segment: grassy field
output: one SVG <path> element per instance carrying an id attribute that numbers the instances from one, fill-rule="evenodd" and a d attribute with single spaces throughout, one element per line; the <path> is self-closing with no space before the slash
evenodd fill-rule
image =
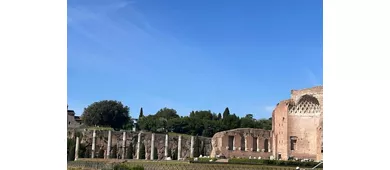
<path id="1" fill-rule="evenodd" d="M 147 170 L 293 170 L 296 168 L 294 167 L 271 166 L 255 165 L 245 165 L 223 164 L 212 164 L 194 163 L 190 163 L 182 161 L 156 161 L 134 160 L 127 160 L 123 163 L 134 165 L 139 165 L 143 166 Z M 89 168 L 84 170 L 103 169 L 109 169 L 107 165 L 114 163 L 124 162 L 121 160 L 114 160 L 92 159 L 81 159 L 81 160 L 68 163 L 68 170 L 72 170 L 71 168 Z M 80 169 L 72 169 L 75 170 L 82 170 Z M 304 167 L 300 169 L 305 169 Z"/>

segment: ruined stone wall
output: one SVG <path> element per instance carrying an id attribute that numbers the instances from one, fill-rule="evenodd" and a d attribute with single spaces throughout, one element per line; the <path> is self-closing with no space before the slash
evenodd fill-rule
<path id="1" fill-rule="evenodd" d="M 95 159 L 98 155 L 101 148 L 105 153 L 107 149 L 108 139 L 108 130 L 96 130 L 95 147 Z M 88 150 L 92 151 L 92 146 L 93 130 L 82 130 L 68 129 L 68 137 L 73 138 L 75 134 L 75 130 L 82 134 L 80 141 L 81 144 L 85 144 Z M 123 150 L 122 148 L 123 142 L 123 131 L 111 131 L 111 153 L 113 148 L 117 146 L 117 155 L 112 158 L 121 158 Z M 127 150 L 131 144 L 134 151 L 133 158 L 136 158 L 137 143 L 138 137 L 138 132 L 126 131 L 125 153 L 127 153 Z M 155 134 L 155 138 L 154 145 L 157 149 L 157 155 L 159 160 L 164 159 L 165 149 L 165 134 Z M 181 144 L 181 158 L 185 159 L 190 157 L 191 136 L 187 135 L 182 135 Z M 145 159 L 150 160 L 151 154 L 151 140 L 152 132 L 141 132 L 141 141 L 145 146 Z M 172 152 L 170 151 L 173 150 L 177 151 L 178 147 L 178 137 L 179 133 L 174 135 L 168 135 L 168 152 Z M 200 141 L 205 145 L 205 151 L 206 155 L 209 155 L 211 151 L 211 138 L 203 137 L 198 137 Z M 90 153 L 89 157 L 92 155 Z"/>
<path id="2" fill-rule="evenodd" d="M 73 115 L 69 115 L 68 113 L 67 118 L 67 127 L 70 128 L 77 128 L 83 125 L 82 124 L 81 122 L 77 122 L 74 117 Z"/>
<path id="3" fill-rule="evenodd" d="M 296 136 L 297 138 L 296 144 L 294 150 L 290 149 L 291 146 L 289 145 L 289 155 L 292 156 L 301 158 L 312 159 L 316 160 L 317 150 L 317 129 L 319 118 L 317 117 L 307 117 L 293 116 L 289 116 L 289 137 L 292 136 Z"/>
<path id="4" fill-rule="evenodd" d="M 286 160 L 290 156 L 295 158 L 321 160 L 322 158 L 322 134 L 323 128 L 322 124 L 323 110 L 323 97 L 322 86 L 298 90 L 291 90 L 291 99 L 280 102 L 275 109 L 273 113 L 273 137 L 275 145 L 273 151 L 276 157 L 281 156 L 281 159 Z"/>
<path id="5" fill-rule="evenodd" d="M 287 155 L 288 149 L 288 141 L 289 143 L 288 136 L 288 121 L 289 123 L 288 114 L 288 108 L 290 101 L 291 100 L 286 100 L 279 103 L 278 103 L 274 111 L 273 112 L 273 116 L 272 120 L 273 120 L 272 126 L 273 142 L 273 155 L 275 158 L 282 159 L 288 159 L 288 153 Z"/>
<path id="6" fill-rule="evenodd" d="M 319 102 L 322 107 L 323 99 L 323 87 L 321 86 L 314 86 L 316 87 L 309 88 L 298 90 L 292 90 L 291 93 L 291 99 L 293 99 L 293 101 L 298 102 L 300 98 L 304 95 L 310 95 L 316 98 Z"/>
<path id="7" fill-rule="evenodd" d="M 224 156 L 228 158 L 238 157 L 242 158 L 257 157 L 268 158 L 272 155 L 271 148 L 271 131 L 267 130 L 250 128 L 239 128 L 231 130 L 219 132 L 214 135 L 212 139 L 212 150 L 210 156 L 214 158 L 218 156 Z"/>

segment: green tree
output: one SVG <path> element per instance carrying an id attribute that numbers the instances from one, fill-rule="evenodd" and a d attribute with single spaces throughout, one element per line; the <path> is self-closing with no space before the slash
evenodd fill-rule
<path id="1" fill-rule="evenodd" d="M 256 120 L 255 123 L 255 128 L 258 128 L 268 130 L 272 130 L 272 119 L 267 119 L 263 118 L 263 119 Z"/>
<path id="2" fill-rule="evenodd" d="M 192 118 L 199 119 L 212 120 L 213 118 L 213 113 L 212 115 L 211 111 L 207 110 L 209 111 L 199 110 L 201 111 L 193 111 L 191 112 L 189 117 Z"/>
<path id="3" fill-rule="evenodd" d="M 222 118 L 221 113 L 218 113 L 218 115 L 217 120 L 221 120 Z"/>
<path id="4" fill-rule="evenodd" d="M 227 116 L 223 118 L 222 123 L 223 121 L 223 130 L 227 130 L 232 129 L 239 128 L 240 124 L 240 118 L 234 114 L 230 115 L 227 115 Z"/>
<path id="5" fill-rule="evenodd" d="M 243 128 L 255 128 L 256 121 L 257 120 L 253 119 L 253 115 L 251 114 L 247 114 L 246 116 L 241 118 L 240 123 L 240 127 Z"/>
<path id="6" fill-rule="evenodd" d="M 159 118 L 158 120 L 154 115 L 147 115 L 149 116 L 142 117 L 138 122 L 140 129 L 153 132 L 157 132 L 157 130 L 161 127 L 159 127 L 162 123 L 159 122 Z"/>
<path id="7" fill-rule="evenodd" d="M 139 120 L 141 117 L 144 117 L 143 110 L 143 108 L 141 107 L 139 116 Z"/>
<path id="8" fill-rule="evenodd" d="M 179 118 L 180 116 L 178 115 L 176 110 L 170 108 L 166 108 L 166 107 L 161 109 L 154 115 L 158 118 L 162 117 L 163 118 L 167 119 L 167 120 L 175 118 Z"/>
<path id="9" fill-rule="evenodd" d="M 226 107 L 223 113 L 223 119 L 227 118 L 230 114 L 229 108 L 227 107 Z"/>
<path id="10" fill-rule="evenodd" d="M 188 125 L 189 123 L 189 118 L 187 117 L 183 117 L 185 118 L 175 118 L 168 120 L 167 124 L 167 128 L 169 132 L 182 133 L 187 134 L 189 130 L 190 130 Z"/>
<path id="11" fill-rule="evenodd" d="M 123 105 L 121 102 L 113 100 L 101 100 L 103 101 L 95 102 L 93 103 L 86 108 L 85 108 L 83 113 L 82 115 L 82 119 L 86 125 L 91 126 L 97 125 L 102 126 L 108 126 L 116 129 L 123 128 L 124 125 L 130 121 L 131 121 L 131 117 L 129 115 L 129 107 Z"/>

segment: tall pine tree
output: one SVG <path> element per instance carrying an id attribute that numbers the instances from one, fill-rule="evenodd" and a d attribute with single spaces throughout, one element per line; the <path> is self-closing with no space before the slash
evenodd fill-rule
<path id="1" fill-rule="evenodd" d="M 223 119 L 227 118 L 230 114 L 229 108 L 227 107 L 226 107 L 223 113 Z"/>
<path id="2" fill-rule="evenodd" d="M 143 108 L 141 107 L 139 116 L 139 120 L 141 117 L 144 117 L 143 112 Z"/>
<path id="3" fill-rule="evenodd" d="M 218 113 L 217 120 L 221 120 L 222 118 L 221 113 Z"/>

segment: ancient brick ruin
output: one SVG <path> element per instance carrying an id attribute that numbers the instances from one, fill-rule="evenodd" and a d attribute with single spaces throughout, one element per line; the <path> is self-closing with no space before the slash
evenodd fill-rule
<path id="1" fill-rule="evenodd" d="M 82 122 L 79 116 L 75 116 L 75 114 L 74 110 L 69 110 L 68 108 L 67 113 L 67 127 L 70 128 L 77 128 L 82 126 Z"/>
<path id="2" fill-rule="evenodd" d="M 244 158 L 253 157 L 269 158 L 272 155 L 271 150 L 271 135 L 269 130 L 258 129 L 248 128 L 238 128 L 240 129 L 235 129 L 216 133 L 212 139 L 212 146 L 213 148 L 211 152 L 211 157 L 216 157 L 217 155 L 224 156 L 229 158 L 236 157 Z"/>
<path id="3" fill-rule="evenodd" d="M 290 99 L 279 102 L 272 114 L 272 140 L 272 147 L 273 155 L 278 158 L 284 160 L 290 157 L 318 160 L 322 160 L 322 154 L 323 150 L 322 147 L 323 139 L 322 135 L 323 131 L 323 86 L 318 86 L 316 87 L 299 90 L 292 90 Z"/>
<path id="4" fill-rule="evenodd" d="M 235 129 L 216 133 L 212 139 L 212 147 L 211 156 L 215 157 L 219 155 L 230 158 L 235 157 L 257 157 L 285 160 L 292 158 L 322 160 L 323 122 L 323 90 L 322 86 L 298 90 L 292 90 L 290 99 L 279 102 L 274 110 L 272 114 L 272 130 L 270 131 L 259 129 L 252 129 L 248 128 L 240 129 Z"/>
<path id="5" fill-rule="evenodd" d="M 68 138 L 74 138 L 78 132 L 81 137 L 77 137 L 80 143 L 85 145 L 89 151 L 88 157 L 93 158 L 97 158 L 99 153 L 100 152 L 104 153 L 104 158 L 124 159 L 130 145 L 134 148 L 133 159 L 140 159 L 140 151 L 142 143 L 145 147 L 145 160 L 154 160 L 154 155 L 157 155 L 157 160 L 162 160 L 168 158 L 168 152 L 176 152 L 178 160 L 194 157 L 195 136 L 171 134 L 173 135 L 145 132 L 121 131 L 96 130 L 68 130 Z M 204 153 L 200 153 L 203 155 L 209 155 L 211 150 L 211 138 L 203 137 L 197 137 L 199 141 L 198 149 L 203 148 Z M 116 154 L 112 154 L 115 147 Z M 155 154 L 155 149 L 152 148 L 156 148 L 157 152 Z"/>
<path id="6" fill-rule="evenodd" d="M 241 157 L 239 158 L 274 159 L 287 160 L 291 158 L 310 159 L 318 161 L 322 160 L 323 147 L 323 86 L 309 88 L 300 90 L 292 90 L 290 99 L 280 101 L 276 106 L 272 113 L 272 130 L 268 130 L 249 128 L 242 128 L 219 132 L 214 135 L 212 139 L 204 137 L 199 137 L 203 150 L 202 155 L 208 155 L 211 157 L 224 156 L 228 158 Z M 77 138 L 76 150 L 78 150 L 78 142 L 86 144 L 92 154 L 88 156 L 94 158 L 103 149 L 105 158 L 118 158 L 123 159 L 127 149 L 131 144 L 136 151 L 133 155 L 135 159 L 139 159 L 139 151 L 141 142 L 145 145 L 146 159 L 154 159 L 155 153 L 159 160 L 167 158 L 169 150 L 178 150 L 177 160 L 194 157 L 194 136 L 182 135 L 178 135 L 156 134 L 148 132 L 114 131 L 100 131 L 82 130 L 82 138 Z M 75 130 L 68 131 L 68 137 L 75 137 Z M 112 148 L 116 146 L 117 155 L 112 155 Z M 68 122 L 70 117 L 75 116 L 72 114 L 68 114 Z M 154 152 L 156 146 L 157 153 Z"/>

